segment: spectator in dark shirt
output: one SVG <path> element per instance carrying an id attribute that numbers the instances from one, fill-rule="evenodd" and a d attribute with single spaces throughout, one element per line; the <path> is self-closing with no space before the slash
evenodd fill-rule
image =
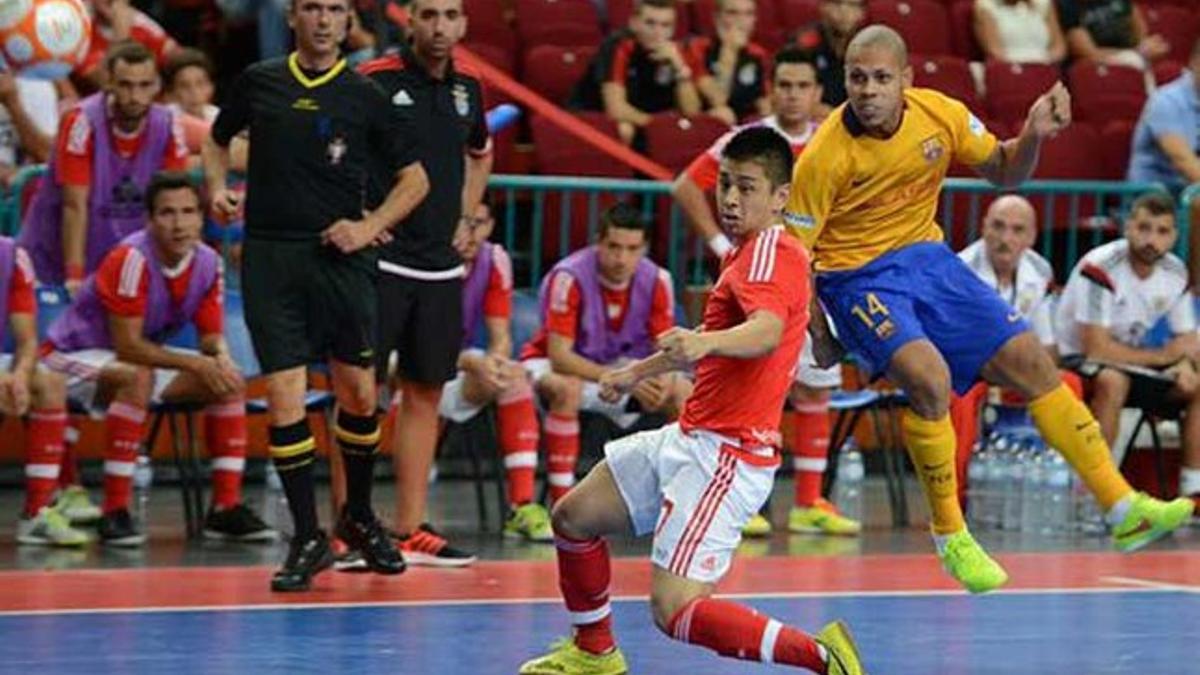
<path id="1" fill-rule="evenodd" d="M 866 0 L 822 0 L 820 7 L 820 21 L 801 28 L 793 40 L 794 45 L 807 52 L 816 64 L 819 80 L 823 90 L 822 104 L 830 108 L 839 105 L 846 100 L 843 66 L 846 48 L 854 34 L 865 24 L 866 12 Z"/>
<path id="2" fill-rule="evenodd" d="M 1057 0 L 1059 14 L 1071 57 L 1146 69 L 1149 64 L 1163 57 L 1169 52 L 1170 46 L 1161 35 L 1150 34 L 1144 16 L 1131 0 Z"/>
<path id="3" fill-rule="evenodd" d="M 716 36 L 699 36 L 690 41 L 688 45 L 691 67 L 696 76 L 696 86 L 708 106 L 707 112 L 732 125 L 742 118 L 770 114 L 767 86 L 770 58 L 768 52 L 761 46 L 751 41 L 756 21 L 756 0 L 717 0 L 715 18 Z"/>

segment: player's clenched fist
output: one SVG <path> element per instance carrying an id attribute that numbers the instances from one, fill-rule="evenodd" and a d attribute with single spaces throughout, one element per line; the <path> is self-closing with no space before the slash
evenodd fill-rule
<path id="1" fill-rule="evenodd" d="M 708 345 L 703 333 L 678 327 L 674 327 L 664 332 L 658 339 L 658 346 L 675 364 L 682 365 L 693 363 L 709 353 Z"/>
<path id="2" fill-rule="evenodd" d="M 1039 138 L 1052 137 L 1071 123 L 1071 100 L 1070 93 L 1061 81 L 1056 83 L 1053 87 L 1037 99 L 1029 111 L 1027 122 Z"/>

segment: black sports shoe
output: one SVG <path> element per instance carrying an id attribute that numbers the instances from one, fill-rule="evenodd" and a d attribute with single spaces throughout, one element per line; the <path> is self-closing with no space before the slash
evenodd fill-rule
<path id="1" fill-rule="evenodd" d="M 203 534 L 206 538 L 217 540 L 247 542 L 267 542 L 277 540 L 278 533 L 272 529 L 244 504 L 239 504 L 224 510 L 210 510 L 205 519 Z"/>
<path id="2" fill-rule="evenodd" d="M 336 536 L 346 543 L 350 550 L 360 553 L 370 570 L 378 574 L 393 575 L 403 573 L 406 568 L 405 561 L 382 525 L 372 513 L 368 521 L 360 521 L 352 516 L 344 509 L 336 527 Z"/>
<path id="3" fill-rule="evenodd" d="M 279 592 L 307 591 L 310 587 L 312 577 L 333 565 L 334 555 L 324 531 L 319 531 L 308 539 L 293 538 L 290 543 L 288 555 L 282 567 L 273 574 L 271 582 L 271 590 Z"/>
<path id="4" fill-rule="evenodd" d="M 121 509 L 103 515 L 98 526 L 100 540 L 105 546 L 124 547 L 137 547 L 143 545 L 146 540 L 146 536 L 138 527 L 129 511 L 125 509 Z"/>

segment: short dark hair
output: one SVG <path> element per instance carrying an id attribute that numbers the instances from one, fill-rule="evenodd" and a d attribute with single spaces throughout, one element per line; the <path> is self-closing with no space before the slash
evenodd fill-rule
<path id="1" fill-rule="evenodd" d="M 193 192 L 199 202 L 199 191 L 187 173 L 182 171 L 159 171 L 152 176 L 144 195 L 144 204 L 148 214 L 153 214 L 158 196 L 164 192 L 183 189 L 187 189 Z"/>
<path id="2" fill-rule="evenodd" d="M 127 39 L 118 42 L 110 46 L 106 52 L 104 62 L 106 71 L 111 75 L 118 62 L 134 65 L 142 63 L 155 61 L 155 55 L 144 45 L 136 41 Z"/>
<path id="3" fill-rule="evenodd" d="M 163 69 L 163 78 L 165 86 L 169 89 L 174 86 L 175 77 L 186 68 L 197 67 L 205 71 L 211 82 L 215 80 L 215 70 L 213 62 L 203 51 L 189 47 L 183 47 L 172 52 L 168 58 Z"/>
<path id="4" fill-rule="evenodd" d="M 760 165 L 773 188 L 790 183 L 793 163 L 793 154 L 789 143 L 779 132 L 764 126 L 757 126 L 742 130 L 735 134 L 722 151 L 722 159 L 740 162 L 754 162 Z"/>
<path id="5" fill-rule="evenodd" d="M 635 7 L 635 13 L 646 7 L 677 10 L 676 0 L 637 0 L 637 3 Z"/>
<path id="6" fill-rule="evenodd" d="M 813 69 L 814 74 L 818 73 L 815 57 L 806 51 L 794 46 L 786 46 L 777 52 L 773 57 L 772 76 L 773 79 L 777 75 L 779 67 L 786 64 L 805 64 L 809 66 Z"/>
<path id="7" fill-rule="evenodd" d="M 1169 194 L 1159 191 L 1153 191 L 1141 195 L 1132 203 L 1129 211 L 1130 215 L 1139 210 L 1143 210 L 1153 216 L 1157 216 L 1170 215 L 1174 217 L 1176 212 L 1176 206 L 1173 199 Z"/>
<path id="8" fill-rule="evenodd" d="M 648 242 L 649 236 L 649 225 L 647 221 L 637 209 L 625 202 L 618 202 L 604 212 L 601 216 L 596 237 L 601 240 L 606 236 L 609 230 L 614 228 L 641 231 Z"/>

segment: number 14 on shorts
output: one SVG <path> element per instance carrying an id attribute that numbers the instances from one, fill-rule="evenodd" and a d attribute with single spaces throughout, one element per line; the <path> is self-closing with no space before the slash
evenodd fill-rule
<path id="1" fill-rule="evenodd" d="M 865 297 L 865 308 L 862 302 L 851 306 L 851 312 L 869 328 L 873 331 L 881 341 L 886 340 L 894 334 L 896 329 L 887 306 L 882 302 L 874 292 L 868 292 Z"/>

